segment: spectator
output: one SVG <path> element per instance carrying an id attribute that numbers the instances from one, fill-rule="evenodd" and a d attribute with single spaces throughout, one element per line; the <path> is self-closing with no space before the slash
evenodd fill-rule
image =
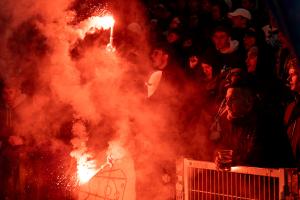
<path id="1" fill-rule="evenodd" d="M 218 73 L 215 66 L 215 62 L 212 58 L 205 56 L 207 57 L 201 57 L 200 59 L 201 65 L 200 65 L 203 72 L 202 80 L 202 84 L 204 84 L 205 91 L 211 96 L 212 95 L 215 99 L 217 95 L 217 89 L 219 85 L 217 75 Z M 211 98 L 210 101 L 212 100 Z"/>
<path id="2" fill-rule="evenodd" d="M 227 116 L 222 118 L 220 122 L 222 132 L 220 140 L 219 138 L 220 149 L 231 149 L 235 152 L 234 156 L 236 164 L 260 167 L 292 167 L 293 163 L 290 146 L 289 146 L 287 138 L 283 131 L 281 124 L 274 118 L 266 120 L 267 115 L 263 114 L 261 111 L 257 110 L 258 100 L 254 92 L 250 88 L 237 86 L 235 87 L 228 87 L 226 95 L 226 104 Z"/>
<path id="3" fill-rule="evenodd" d="M 211 12 L 212 18 L 212 26 L 213 28 L 221 25 L 228 24 L 226 15 L 228 11 L 228 7 L 225 2 L 221 1 L 217 1 L 212 4 L 212 8 Z"/>
<path id="4" fill-rule="evenodd" d="M 256 29 L 250 28 L 245 32 L 245 35 L 243 39 L 243 43 L 244 47 L 247 51 L 251 48 L 253 47 L 257 47 L 258 45 L 258 41 L 259 43 L 257 36 L 257 34 L 255 30 Z"/>
<path id="5" fill-rule="evenodd" d="M 277 55 L 276 68 L 275 70 L 277 75 L 280 79 L 285 81 L 288 78 L 289 68 L 291 64 L 291 63 L 296 62 L 296 57 L 294 53 L 293 52 L 291 44 L 290 44 L 288 39 L 285 34 L 281 31 L 279 31 L 278 37 L 278 41 L 279 39 L 281 45 L 279 49 L 278 50 Z"/>
<path id="6" fill-rule="evenodd" d="M 5 80 L 4 87 L 1 95 L 5 103 L 1 105 L 0 116 L 1 127 L 0 136 L 0 169 L 0 188 L 1 186 L 0 195 L 0 199 L 18 199 L 21 197 L 19 195 L 23 192 L 24 188 L 20 188 L 21 182 L 21 174 L 19 173 L 20 169 L 21 151 L 24 141 L 21 136 L 17 135 L 14 130 L 15 126 L 18 122 L 18 118 L 17 111 L 22 105 L 25 101 L 26 97 L 21 91 L 21 87 L 17 78 L 9 78 Z"/>
<path id="7" fill-rule="evenodd" d="M 176 29 L 170 29 L 167 33 L 167 38 L 166 38 L 168 43 L 175 46 L 173 47 L 175 48 L 179 48 L 177 47 L 181 45 L 177 44 L 180 43 L 181 35 L 181 34 L 180 30 Z"/>
<path id="8" fill-rule="evenodd" d="M 266 43 L 263 38 L 263 33 L 255 30 L 253 28 L 249 28 L 245 33 L 245 35 L 243 41 L 244 46 L 247 53 L 246 63 L 247 67 L 249 73 L 256 76 L 256 78 L 265 79 L 269 78 L 274 76 L 273 70 L 275 63 L 275 59 L 274 50 L 268 45 Z"/>
<path id="9" fill-rule="evenodd" d="M 171 21 L 169 25 L 169 29 L 180 29 L 182 25 L 180 18 L 176 16 L 177 17 L 174 17 Z"/>
<path id="10" fill-rule="evenodd" d="M 201 64 L 199 58 L 199 54 L 195 52 L 193 53 L 191 53 L 189 57 L 187 63 L 188 61 L 186 68 L 185 67 L 185 72 L 187 76 L 188 79 L 194 81 L 198 83 L 200 83 L 200 81 L 203 76 L 203 71 L 201 69 Z"/>
<path id="11" fill-rule="evenodd" d="M 155 131 L 159 136 L 160 141 L 177 141 L 173 143 L 165 142 L 166 148 L 176 149 L 176 151 L 180 151 L 176 146 L 180 141 L 180 137 L 178 129 L 174 128 L 174 124 L 179 124 L 179 116 L 173 113 L 179 113 L 183 102 L 181 98 L 184 97 L 180 88 L 184 86 L 182 77 L 183 75 L 181 69 L 174 62 L 169 46 L 163 43 L 155 44 L 151 54 L 151 59 L 153 71 L 151 73 L 149 78 L 146 83 L 147 91 L 147 96 L 145 109 L 149 109 L 148 114 L 152 113 L 154 117 L 150 117 L 156 127 Z M 149 151 L 148 147 L 144 145 L 141 145 L 137 157 L 138 157 L 135 166 L 138 170 L 148 174 L 153 177 L 150 181 L 155 187 L 149 188 L 149 181 L 144 176 L 140 176 L 137 173 L 136 183 L 137 187 L 136 192 L 139 199 L 157 199 L 162 195 L 156 192 L 159 187 L 164 193 L 164 198 L 168 199 L 172 199 L 173 193 L 172 189 L 173 189 L 174 180 L 173 176 L 174 174 L 175 164 L 172 159 L 174 158 L 166 155 L 172 152 L 167 152 L 163 156 L 160 151 L 155 151 L 153 159 L 149 166 L 145 167 L 143 162 L 139 162 L 144 156 L 143 151 Z M 158 139 L 149 137 L 149 140 L 155 139 L 156 143 Z"/>
<path id="12" fill-rule="evenodd" d="M 245 54 L 244 50 L 240 47 L 240 43 L 236 40 L 231 40 L 231 37 L 230 32 L 228 28 L 223 26 L 218 26 L 214 31 L 212 36 L 212 40 L 214 45 L 214 48 L 208 48 L 206 51 L 204 56 L 207 56 L 212 57 L 217 61 L 216 65 L 218 69 L 216 70 L 219 71 L 225 66 L 226 67 L 237 68 L 245 68 Z"/>
<path id="13" fill-rule="evenodd" d="M 240 42 L 242 42 L 245 35 L 246 30 L 250 27 L 250 22 L 252 18 L 251 13 L 247 10 L 242 8 L 238 8 L 233 12 L 228 13 L 228 17 L 231 21 L 232 25 L 232 38 L 239 41 Z"/>
<path id="14" fill-rule="evenodd" d="M 227 114 L 226 116 L 222 116 L 220 120 L 221 132 L 220 138 L 218 138 L 218 149 L 229 149 L 233 150 L 234 154 L 234 163 L 238 165 L 253 165 L 256 161 L 253 159 L 258 159 L 258 157 L 253 155 L 256 144 L 256 140 L 257 136 L 256 127 L 257 120 L 256 115 L 254 107 L 255 97 L 252 91 L 248 89 L 244 88 L 236 87 L 231 87 L 227 89 L 226 98 L 226 106 Z"/>
<path id="15" fill-rule="evenodd" d="M 297 167 L 300 168 L 300 115 L 300 105 L 299 101 L 300 83 L 300 71 L 298 66 L 294 65 L 295 66 L 290 67 L 289 72 L 289 78 L 288 78 L 291 91 L 295 92 L 294 101 L 291 102 L 287 107 L 285 112 L 284 121 L 285 125 L 287 129 L 287 132 L 292 149 L 294 158 L 296 161 Z"/>
<path id="16" fill-rule="evenodd" d="M 172 101 L 178 93 L 178 87 L 182 84 L 179 77 L 182 77 L 182 73 L 180 69 L 174 62 L 170 49 L 167 45 L 163 44 L 158 44 L 153 50 L 151 56 L 152 66 L 154 70 L 150 76 L 150 77 L 146 83 L 148 96 L 147 97 L 152 101 L 156 100 L 164 102 Z"/>
<path id="17" fill-rule="evenodd" d="M 248 52 L 247 55 L 246 63 L 247 65 L 247 72 L 251 74 L 256 74 L 257 59 L 258 53 L 258 48 L 256 47 L 251 47 Z"/>

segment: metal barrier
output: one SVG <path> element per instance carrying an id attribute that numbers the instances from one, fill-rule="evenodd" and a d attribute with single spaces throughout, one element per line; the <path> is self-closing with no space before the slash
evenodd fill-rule
<path id="1" fill-rule="evenodd" d="M 177 174 L 178 180 L 176 186 L 176 200 L 205 200 L 220 199 L 229 200 L 233 199 L 246 200 L 268 200 L 291 199 L 299 199 L 298 176 L 296 169 L 285 169 L 281 168 L 279 169 L 261 168 L 241 166 L 231 167 L 230 171 L 217 170 L 215 164 L 211 162 L 197 161 L 195 160 L 183 159 L 181 168 L 177 166 Z M 181 172 L 183 176 L 180 175 Z"/>

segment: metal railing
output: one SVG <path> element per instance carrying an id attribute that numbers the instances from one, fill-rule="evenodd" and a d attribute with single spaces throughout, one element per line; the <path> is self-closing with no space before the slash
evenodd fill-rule
<path id="1" fill-rule="evenodd" d="M 297 170 L 293 169 L 285 169 L 281 168 L 277 169 L 251 167 L 241 166 L 231 167 L 231 171 L 224 171 L 216 169 L 215 163 L 185 159 L 183 161 L 183 170 L 182 168 L 183 176 L 179 180 L 183 187 L 178 187 L 180 183 L 177 183 L 177 200 L 181 199 L 188 200 L 209 200 L 218 199 L 230 200 L 234 199 L 245 200 L 265 200 L 294 199 L 299 199 L 298 190 L 298 177 Z M 179 191 L 181 189 L 184 191 Z"/>

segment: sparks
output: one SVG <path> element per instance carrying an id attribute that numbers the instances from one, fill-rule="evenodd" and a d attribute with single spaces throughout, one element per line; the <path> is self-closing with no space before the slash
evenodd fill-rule
<path id="1" fill-rule="evenodd" d="M 92 16 L 90 17 L 86 20 L 80 23 L 78 31 L 79 34 L 82 39 L 86 36 L 87 33 L 93 33 L 97 30 L 106 30 L 110 29 L 110 37 L 112 37 L 113 29 L 115 22 L 114 18 L 112 16 L 108 15 L 106 16 Z"/>
<path id="2" fill-rule="evenodd" d="M 114 16 L 108 15 L 104 16 L 93 16 L 82 22 L 79 27 L 81 27 L 78 29 L 78 33 L 81 39 L 85 38 L 86 34 L 89 33 L 93 33 L 97 30 L 101 30 L 101 29 L 105 30 L 109 30 L 110 28 L 110 32 L 109 41 L 106 48 L 108 52 L 113 52 L 115 51 L 115 47 L 113 45 L 113 33 L 115 21 L 113 17 Z"/>
<path id="3" fill-rule="evenodd" d="M 92 159 L 92 156 L 89 154 L 84 154 L 77 158 L 77 174 L 78 184 L 81 185 L 82 185 L 86 183 L 91 179 L 99 172 L 103 170 L 107 167 L 112 168 L 113 166 L 113 160 L 111 156 L 112 155 L 108 155 L 106 159 L 106 162 L 99 167 L 97 167 L 96 160 Z"/>
<path id="4" fill-rule="evenodd" d="M 92 157 L 88 154 L 83 154 L 77 161 L 77 171 L 78 181 L 79 185 L 85 184 L 86 183 L 99 172 L 99 169 L 96 168 L 96 161 L 94 160 L 88 160 Z"/>
<path id="5" fill-rule="evenodd" d="M 90 28 L 102 29 L 106 30 L 112 28 L 114 25 L 115 21 L 113 17 L 111 16 L 105 16 L 101 17 L 97 16 L 93 16 L 88 19 L 89 24 L 88 22 Z"/>

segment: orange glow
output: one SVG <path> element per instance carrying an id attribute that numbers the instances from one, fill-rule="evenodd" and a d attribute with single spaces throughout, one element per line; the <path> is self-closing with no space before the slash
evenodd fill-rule
<path id="1" fill-rule="evenodd" d="M 78 181 L 80 185 L 87 183 L 88 181 L 98 173 L 100 169 L 97 169 L 96 166 L 96 160 L 88 160 L 92 157 L 88 154 L 83 154 L 77 161 L 77 171 Z"/>
<path id="2" fill-rule="evenodd" d="M 90 17 L 88 21 L 89 21 L 88 25 L 90 28 L 103 29 L 105 30 L 113 27 L 115 22 L 114 18 L 111 16 L 105 16 L 101 17 L 97 16 L 93 16 L 91 17 Z"/>
<path id="3" fill-rule="evenodd" d="M 93 157 L 91 155 L 86 153 L 87 154 L 83 154 L 77 157 L 77 174 L 78 184 L 81 185 L 85 184 L 86 183 L 91 179 L 100 171 L 107 167 L 112 168 L 113 166 L 113 160 L 111 156 L 112 155 L 108 155 L 106 159 L 106 162 L 99 167 L 97 167 L 96 160 L 91 158 Z"/>
<path id="4" fill-rule="evenodd" d="M 124 157 L 125 152 L 123 148 L 117 143 L 115 142 L 111 142 L 109 148 L 107 152 L 106 161 L 105 163 L 99 166 L 97 161 L 92 154 L 88 153 L 87 154 L 87 149 L 85 143 L 81 144 L 79 149 L 72 151 L 70 155 L 76 159 L 77 163 L 77 184 L 82 185 L 89 182 L 97 173 L 105 169 L 106 168 L 112 168 L 115 161 L 120 159 Z M 75 144 L 74 140 L 73 138 L 73 143 Z"/>
<path id="5" fill-rule="evenodd" d="M 102 30 L 100 29 L 106 30 L 111 29 L 111 31 L 112 31 L 115 21 L 113 17 L 108 15 L 109 16 L 101 16 L 103 17 L 97 16 L 93 16 L 82 22 L 79 27 L 80 27 L 78 31 L 80 35 L 81 38 L 84 38 L 87 33 L 93 33 L 97 30 Z"/>
<path id="6" fill-rule="evenodd" d="M 110 29 L 109 43 L 107 45 L 107 50 L 111 52 L 113 52 L 115 51 L 115 47 L 113 45 L 113 32 L 115 21 L 112 15 L 107 15 L 105 16 L 93 16 L 84 21 L 79 25 L 79 29 L 77 30 L 80 38 L 83 39 L 84 39 L 87 33 L 91 33 L 92 34 L 97 30 L 102 30 L 100 29 L 106 30 Z"/>

